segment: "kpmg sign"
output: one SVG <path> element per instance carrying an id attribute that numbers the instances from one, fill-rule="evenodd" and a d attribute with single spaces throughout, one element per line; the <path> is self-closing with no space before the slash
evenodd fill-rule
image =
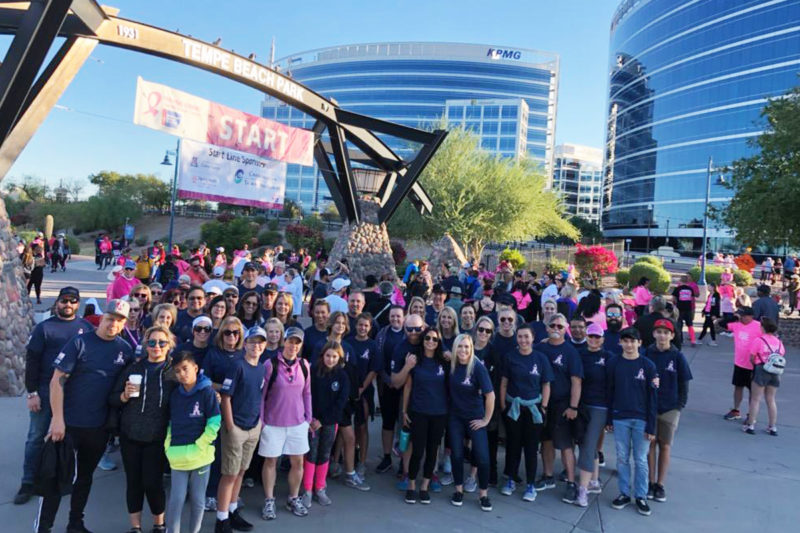
<path id="1" fill-rule="evenodd" d="M 520 60 L 522 56 L 522 52 L 517 50 L 503 49 L 499 49 L 489 48 L 487 53 L 487 57 L 494 59 L 507 59 Z"/>

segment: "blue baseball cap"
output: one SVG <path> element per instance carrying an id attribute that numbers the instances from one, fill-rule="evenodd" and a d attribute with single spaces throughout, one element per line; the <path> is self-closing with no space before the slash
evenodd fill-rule
<path id="1" fill-rule="evenodd" d="M 135 262 L 134 261 L 129 259 L 130 260 L 126 260 L 124 264 L 124 269 L 130 269 L 135 270 L 136 266 Z"/>
<path id="2" fill-rule="evenodd" d="M 255 326 L 249 329 L 248 329 L 245 336 L 245 340 L 249 340 L 251 338 L 258 337 L 262 337 L 265 341 L 267 337 L 266 331 L 262 328 L 258 326 Z"/>

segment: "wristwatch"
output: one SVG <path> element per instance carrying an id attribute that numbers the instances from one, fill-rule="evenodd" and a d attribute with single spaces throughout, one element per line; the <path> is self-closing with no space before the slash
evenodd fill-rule
<path id="1" fill-rule="evenodd" d="M 568 408 L 576 411 L 578 410 L 578 407 L 569 406 Z"/>
<path id="2" fill-rule="evenodd" d="M 27 394 L 27 398 L 30 399 L 34 397 L 38 397 L 38 392 L 36 392 L 34 391 Z"/>

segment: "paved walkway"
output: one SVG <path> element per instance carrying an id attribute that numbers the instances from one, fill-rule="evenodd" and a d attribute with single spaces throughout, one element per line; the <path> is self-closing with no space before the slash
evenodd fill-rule
<path id="1" fill-rule="evenodd" d="M 478 509 L 475 495 L 466 495 L 464 508 L 449 505 L 450 487 L 433 496 L 432 506 L 404 505 L 401 494 L 394 489 L 394 475 L 367 474 L 373 491 L 362 494 L 331 480 L 329 493 L 335 505 L 324 509 L 315 504 L 307 518 L 296 518 L 281 508 L 276 521 L 267 525 L 258 518 L 262 499 L 260 487 L 244 490 L 245 516 L 256 524 L 255 532 L 299 527 L 313 531 L 415 531 L 440 533 L 444 531 L 551 532 L 629 532 L 645 529 L 650 532 L 719 531 L 731 532 L 796 531 L 800 518 L 797 496 L 800 492 L 800 411 L 796 410 L 800 395 L 800 350 L 791 349 L 788 358 L 789 364 L 778 396 L 780 437 L 774 438 L 759 432 L 755 437 L 743 434 L 738 423 L 725 422 L 721 416 L 730 406 L 731 387 L 732 341 L 722 337 L 719 347 L 688 348 L 686 352 L 695 377 L 690 387 L 689 404 L 682 416 L 673 452 L 667 503 L 652 502 L 653 516 L 640 517 L 632 507 L 616 512 L 609 504 L 617 494 L 612 434 L 607 436 L 604 447 L 609 467 L 600 470 L 605 492 L 592 500 L 588 510 L 561 503 L 561 488 L 540 494 L 535 504 L 521 502 L 521 493 L 507 498 L 490 489 L 495 511 L 485 514 Z M 5 474 L 0 481 L 0 530 L 4 533 L 30 532 L 37 505 L 35 499 L 20 508 L 10 504 L 18 486 L 27 421 L 23 398 L 4 398 L 0 400 L 0 468 Z M 128 525 L 124 499 L 124 473 L 98 471 L 87 511 L 87 526 L 97 533 L 126 532 Z M 48 294 L 54 298 L 58 284 L 76 283 L 83 292 L 104 296 L 105 283 L 93 265 L 74 263 L 67 272 L 45 277 Z M 377 463 L 380 424 L 378 420 L 371 425 L 372 441 L 370 471 Z M 281 474 L 277 493 L 279 500 L 286 496 L 285 478 Z M 213 514 L 206 514 L 203 532 L 213 531 Z M 64 527 L 68 504 L 65 500 L 57 523 Z M 763 430 L 766 414 L 763 406 L 758 429 Z"/>

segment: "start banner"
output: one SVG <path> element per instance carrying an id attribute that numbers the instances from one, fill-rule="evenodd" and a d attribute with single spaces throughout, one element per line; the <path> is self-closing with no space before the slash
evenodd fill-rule
<path id="1" fill-rule="evenodd" d="M 308 130 L 288 126 L 216 103 L 163 85 L 146 81 L 139 77 L 137 83 L 134 123 L 181 137 L 249 153 L 259 157 L 308 166 L 313 164 L 314 133 Z"/>
<path id="2" fill-rule="evenodd" d="M 219 202 L 269 209 L 281 209 L 283 205 L 287 163 L 255 157 L 247 153 L 204 143 L 181 139 L 178 173 L 178 194 L 180 198 L 185 198 Z"/>

